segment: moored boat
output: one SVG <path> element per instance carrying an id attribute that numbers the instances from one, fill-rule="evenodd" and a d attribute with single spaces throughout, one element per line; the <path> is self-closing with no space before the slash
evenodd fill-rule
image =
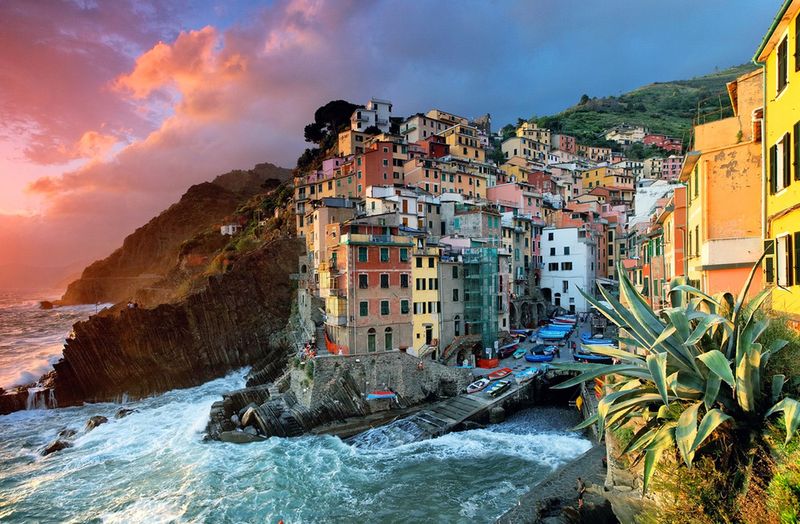
<path id="1" fill-rule="evenodd" d="M 482 390 L 492 382 L 489 379 L 484 377 L 468 385 L 466 389 L 466 393 L 470 394 L 478 392 Z"/>
<path id="2" fill-rule="evenodd" d="M 551 362 L 555 356 L 552 354 L 548 354 L 544 355 L 538 354 L 525 354 L 525 360 L 529 362 Z"/>
<path id="3" fill-rule="evenodd" d="M 525 355 L 526 351 L 525 349 L 520 348 L 515 351 L 512 356 L 513 356 L 514 359 L 519 359 L 521 358 Z"/>
<path id="4" fill-rule="evenodd" d="M 391 391 L 373 391 L 368 393 L 366 397 L 367 400 L 396 399 L 396 394 Z"/>
<path id="5" fill-rule="evenodd" d="M 511 386 L 511 382 L 507 380 L 501 380 L 496 382 L 486 389 L 486 393 L 487 393 L 491 396 L 495 397 L 499 395 Z"/>
<path id="6" fill-rule="evenodd" d="M 589 363 L 612 364 L 613 362 L 612 358 L 604 355 L 600 355 L 588 353 L 575 353 L 573 356 L 575 361 Z"/>
<path id="7" fill-rule="evenodd" d="M 502 368 L 489 374 L 488 377 L 492 381 L 504 378 L 513 372 L 510 368 Z"/>
<path id="8" fill-rule="evenodd" d="M 599 336 L 594 336 L 594 337 L 587 333 L 581 333 L 580 337 L 582 342 L 586 344 L 601 345 L 613 345 L 614 341 L 612 339 L 606 338 Z"/>

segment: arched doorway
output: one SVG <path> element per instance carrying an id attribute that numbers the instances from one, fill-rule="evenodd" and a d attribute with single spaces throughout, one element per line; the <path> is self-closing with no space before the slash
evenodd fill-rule
<path id="1" fill-rule="evenodd" d="M 368 330 L 368 339 L 367 337 L 368 345 L 368 352 L 372 353 L 376 351 L 376 331 L 373 327 Z"/>
<path id="2" fill-rule="evenodd" d="M 384 333 L 384 347 L 385 351 L 391 351 L 393 347 L 393 333 L 391 327 L 386 327 Z"/>
<path id="3" fill-rule="evenodd" d="M 542 288 L 541 290 L 544 300 L 548 303 L 552 303 L 552 290 L 549 288 Z"/>
<path id="4" fill-rule="evenodd" d="M 454 319 L 454 336 L 456 336 L 457 337 L 461 335 L 461 322 L 460 315 L 456 315 Z"/>

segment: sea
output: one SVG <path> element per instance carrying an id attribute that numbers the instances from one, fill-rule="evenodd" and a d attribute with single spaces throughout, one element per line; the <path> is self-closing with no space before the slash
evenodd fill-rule
<path id="1" fill-rule="evenodd" d="M 210 406 L 223 392 L 245 386 L 246 368 L 204 384 L 122 404 L 107 403 L 46 410 L 33 405 L 27 410 L 0 417 L 0 522 L 217 523 L 257 522 L 262 523 L 389 523 L 428 522 L 461 523 L 492 522 L 552 471 L 591 448 L 590 441 L 569 429 L 578 420 L 575 411 L 550 407 L 526 409 L 495 425 L 418 442 L 387 441 L 365 435 L 355 445 L 331 436 L 282 437 L 245 445 L 203 441 Z M 57 358 L 74 322 L 87 318 L 103 305 L 95 305 L 41 310 L 36 297 L 0 293 L 0 382 L 4 387 L 35 381 Z M 73 447 L 43 457 L 39 452 L 65 428 L 77 431 Z M 95 415 L 105 415 L 110 422 L 85 432 L 86 420 Z M 122 406 L 135 412 L 118 420 L 114 415 Z"/>

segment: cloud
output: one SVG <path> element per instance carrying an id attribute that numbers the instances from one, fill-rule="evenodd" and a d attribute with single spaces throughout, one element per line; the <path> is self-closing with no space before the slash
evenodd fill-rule
<path id="1" fill-rule="evenodd" d="M 30 164 L 57 166 L 72 160 L 61 172 L 29 181 L 26 194 L 43 202 L 40 217 L 0 217 L 0 245 L 15 245 L 14 253 L 0 250 L 0 264 L 38 257 L 86 260 L 112 251 L 130 231 L 175 201 L 189 186 L 229 170 L 267 161 L 290 167 L 304 147 L 303 129 L 317 107 L 338 98 L 363 103 L 371 96 L 393 99 L 397 114 L 409 114 L 437 107 L 473 117 L 491 111 L 497 127 L 520 116 L 552 113 L 576 101 L 583 92 L 602 97 L 649 82 L 701 74 L 713 67 L 743 62 L 768 23 L 774 8 L 757 8 L 765 27 L 754 27 L 752 14 L 746 16 L 713 0 L 698 7 L 686 0 L 674 9 L 693 13 L 670 24 L 653 24 L 653 7 L 625 0 L 612 9 L 603 1 L 576 6 L 556 1 L 495 3 L 280 0 L 261 6 L 232 2 L 219 10 L 215 0 L 202 0 L 190 9 L 183 3 L 131 1 L 93 4 L 82 2 L 3 2 L 0 7 L 0 136 L 19 137 L 20 150 Z M 724 24 L 708 24 L 723 10 L 731 18 Z M 0 190 L 6 175 L 0 158 Z M 693 62 L 674 57 L 694 56 Z"/>

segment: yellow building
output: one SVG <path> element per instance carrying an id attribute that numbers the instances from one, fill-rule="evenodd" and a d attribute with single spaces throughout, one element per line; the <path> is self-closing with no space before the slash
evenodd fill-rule
<path id="1" fill-rule="evenodd" d="M 485 152 L 479 140 L 477 128 L 467 125 L 457 123 L 440 134 L 445 138 L 445 142 L 450 146 L 449 150 L 452 157 L 460 159 L 476 161 L 481 163 L 485 162 Z"/>
<path id="2" fill-rule="evenodd" d="M 763 99 L 763 132 L 765 175 L 762 192 L 765 196 L 765 206 L 762 227 L 762 234 L 770 254 L 764 264 L 764 279 L 767 284 L 778 284 L 771 297 L 772 310 L 789 315 L 794 321 L 800 321 L 800 231 L 800 167 L 798 163 L 800 148 L 800 41 L 798 37 L 798 14 L 800 10 L 800 0 L 787 0 L 781 7 L 754 57 L 754 61 L 763 67 L 764 88 Z"/>
<path id="3" fill-rule="evenodd" d="M 411 353 L 421 358 L 438 350 L 440 335 L 440 303 L 438 270 L 439 254 L 438 248 L 426 246 L 423 238 L 417 238 L 417 246 L 413 253 L 411 278 L 412 282 L 412 346 Z M 439 358 L 436 354 L 434 358 Z"/>

